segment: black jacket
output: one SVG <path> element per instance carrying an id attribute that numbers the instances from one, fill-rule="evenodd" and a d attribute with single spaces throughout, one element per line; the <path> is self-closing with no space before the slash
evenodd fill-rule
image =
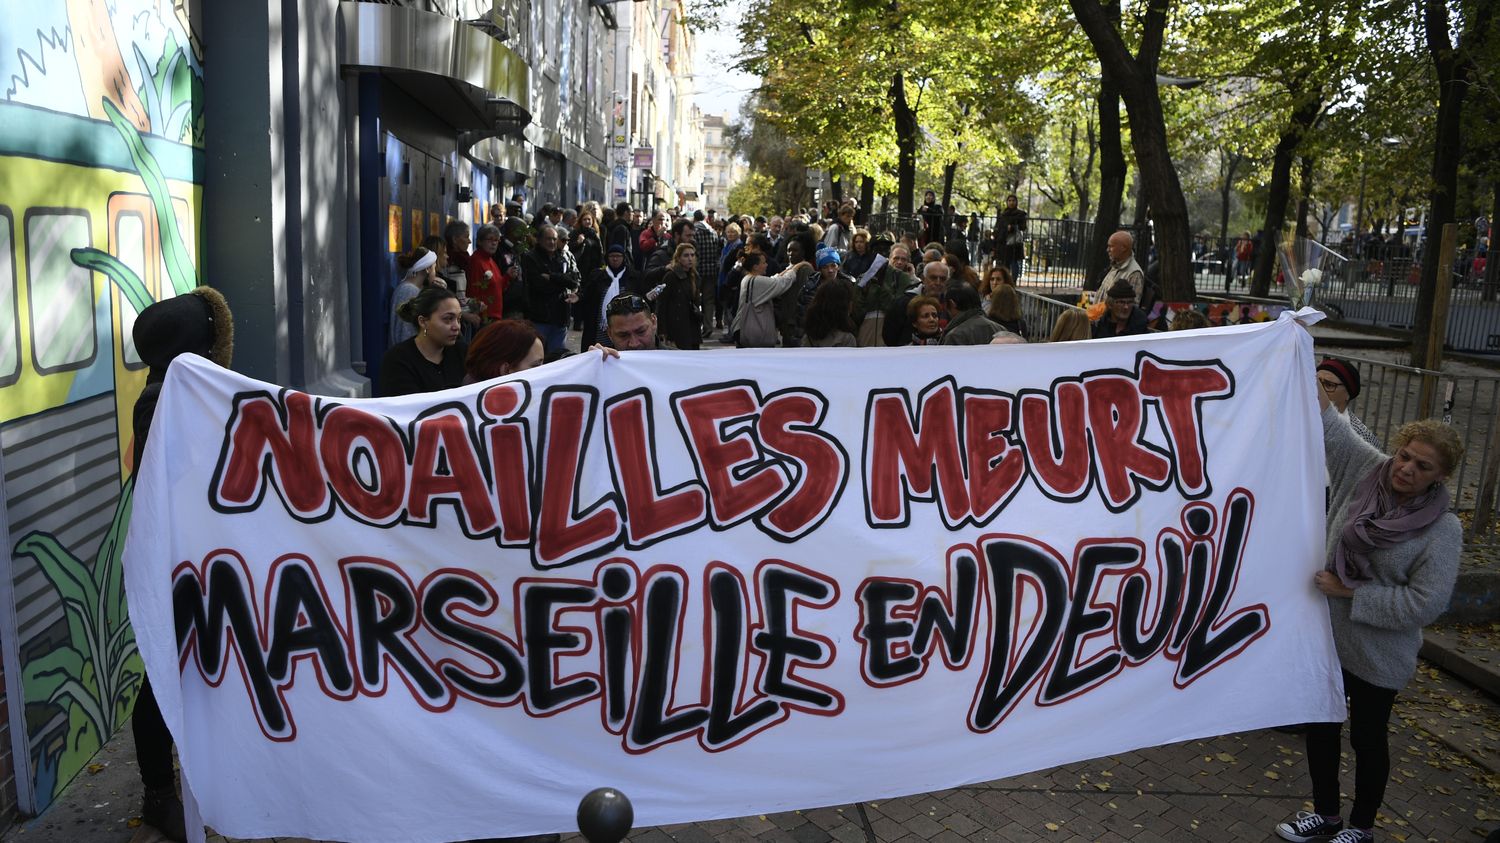
<path id="1" fill-rule="evenodd" d="M 435 365 L 426 359 L 416 347 L 416 337 L 391 347 L 384 356 L 380 373 L 380 395 L 386 397 L 437 391 L 461 386 L 466 373 L 464 363 L 468 346 L 461 341 L 445 349 L 440 363 Z"/>
<path id="2" fill-rule="evenodd" d="M 1093 327 L 1093 338 L 1107 338 L 1111 337 L 1141 335 L 1149 333 L 1148 318 L 1146 312 L 1139 307 L 1133 307 L 1123 330 L 1118 330 L 1112 314 L 1107 312 Z"/>
<path id="3" fill-rule="evenodd" d="M 589 275 L 581 290 L 579 306 L 582 310 L 583 329 L 579 349 L 586 349 L 603 339 L 601 314 L 606 303 L 604 297 L 612 284 L 607 266 L 602 266 Z M 632 294 L 644 297 L 647 290 L 640 275 L 627 261 L 624 265 L 624 272 L 617 295 Z"/>
<path id="4" fill-rule="evenodd" d="M 569 322 L 570 306 L 566 299 L 568 293 L 578 291 L 580 284 L 579 274 L 572 255 L 563 247 L 549 254 L 535 248 L 521 257 L 529 302 L 528 315 L 533 321 L 550 325 L 565 325 Z"/>

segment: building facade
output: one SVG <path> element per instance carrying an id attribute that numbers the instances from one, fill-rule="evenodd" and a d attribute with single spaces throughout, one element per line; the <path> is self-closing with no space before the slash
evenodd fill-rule
<path id="1" fill-rule="evenodd" d="M 610 166 L 610 203 L 629 202 L 635 208 L 676 207 L 701 186 L 691 181 L 694 167 L 702 160 L 693 156 L 693 149 L 701 143 L 695 140 L 692 71 L 695 49 L 694 37 L 684 24 L 685 0 L 644 0 L 612 5 L 618 25 L 612 43 L 613 99 L 608 155 Z"/>
<path id="2" fill-rule="evenodd" d="M 120 562 L 133 471 L 131 409 L 148 375 L 130 340 L 137 309 L 205 283 L 224 292 L 236 316 L 235 369 L 268 382 L 337 398 L 368 395 L 385 348 L 397 257 L 454 221 L 481 224 L 491 203 L 518 198 L 527 207 L 611 200 L 612 156 L 638 142 L 662 153 L 646 170 L 652 195 L 673 200 L 702 158 L 689 138 L 691 45 L 678 2 L 609 3 L 596 0 L 243 0 L 81 0 L 65 3 L 0 0 L 0 255 L 0 604 L 0 820 L 41 812 L 128 719 L 143 676 L 125 611 Z"/>
<path id="3" fill-rule="evenodd" d="M 744 175 L 747 169 L 742 160 L 737 158 L 728 135 L 728 121 L 726 117 L 708 114 L 703 121 L 704 164 L 703 169 L 703 205 L 721 211 L 728 210 L 728 195 L 730 190 Z"/>

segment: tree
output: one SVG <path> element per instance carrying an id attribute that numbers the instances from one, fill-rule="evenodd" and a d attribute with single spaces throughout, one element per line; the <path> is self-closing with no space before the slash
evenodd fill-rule
<path id="1" fill-rule="evenodd" d="M 752 170 L 729 189 L 726 202 L 728 209 L 736 214 L 766 215 L 775 213 L 784 206 L 778 202 L 775 178 L 766 173 Z"/>
<path id="2" fill-rule="evenodd" d="M 1108 84 L 1116 86 L 1127 108 L 1134 154 L 1155 224 L 1162 296 L 1168 300 L 1182 301 L 1196 298 L 1191 267 L 1191 234 L 1184 195 L 1169 149 L 1157 78 L 1171 4 L 1170 0 L 1149 0 L 1142 17 L 1138 47 L 1133 55 L 1126 45 L 1119 24 L 1099 0 L 1068 0 L 1078 22 L 1092 44 Z"/>
<path id="3" fill-rule="evenodd" d="M 836 0 L 813 7 L 787 0 L 761 0 L 747 12 L 762 25 L 744 29 L 742 68 L 761 75 L 776 107 L 763 113 L 803 150 L 812 165 L 872 179 L 878 191 L 896 190 L 898 211 L 908 215 L 914 207 L 919 152 L 929 148 L 938 167 L 958 159 L 956 149 L 963 148 L 963 158 L 994 143 L 988 128 L 1010 123 L 1029 106 L 1028 92 L 1020 80 L 1044 67 L 1048 46 L 1060 28 L 1020 0 L 1002 0 L 982 16 L 955 0 L 926 0 L 920 4 L 895 0 Z"/>
<path id="4" fill-rule="evenodd" d="M 734 150 L 748 161 L 752 172 L 765 177 L 770 183 L 764 201 L 769 202 L 771 208 L 778 212 L 804 206 L 807 198 L 806 179 L 806 166 L 800 150 L 772 121 L 762 116 L 764 107 L 774 108 L 766 94 L 757 94 L 746 99 L 741 110 L 740 120 L 727 128 L 726 135 Z"/>
<path id="5" fill-rule="evenodd" d="M 1432 167 L 1432 186 L 1421 279 L 1413 322 L 1412 365 L 1426 368 L 1431 362 L 1427 354 L 1441 258 L 1438 253 L 1443 226 L 1455 221 L 1458 165 L 1462 152 L 1462 113 L 1465 96 L 1476 74 L 1476 56 L 1483 55 L 1491 30 L 1494 8 L 1494 0 L 1471 0 L 1457 5 L 1462 18 L 1457 44 L 1451 39 L 1449 5 L 1443 0 L 1423 0 L 1423 18 L 1426 40 L 1439 86 L 1437 128 Z"/>

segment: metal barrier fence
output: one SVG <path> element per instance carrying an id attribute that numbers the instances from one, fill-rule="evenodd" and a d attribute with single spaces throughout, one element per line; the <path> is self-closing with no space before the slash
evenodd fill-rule
<path id="1" fill-rule="evenodd" d="M 1030 342 L 1044 342 L 1050 335 L 1058 316 L 1073 306 L 1069 303 L 1022 289 L 1018 289 L 1021 305 L 1022 316 L 1028 328 Z"/>
<path id="2" fill-rule="evenodd" d="M 1340 354 L 1329 354 L 1355 366 L 1360 372 L 1361 393 L 1350 405 L 1350 411 L 1361 419 L 1389 453 L 1396 432 L 1407 422 L 1435 416 L 1454 426 L 1465 444 L 1465 457 L 1450 481 L 1454 509 L 1464 522 L 1466 541 L 1471 545 L 1500 546 L 1500 511 L 1497 507 L 1497 481 L 1500 477 L 1500 376 L 1456 375 Z M 1422 407 L 1423 384 L 1430 388 L 1436 407 Z"/>
<path id="3" fill-rule="evenodd" d="M 1414 245 L 1401 240 L 1356 243 L 1352 240 L 1326 246 L 1317 264 L 1325 276 L 1316 300 L 1337 320 L 1410 331 L 1414 323 L 1422 262 L 1427 257 L 1424 241 Z M 1469 247 L 1454 254 L 1446 343 L 1453 350 L 1482 353 L 1500 353 L 1500 283 L 1493 272 L 1486 274 L 1488 256 Z M 1091 221 L 1032 217 L 1027 224 L 1024 262 L 1018 283 L 1041 293 L 1067 294 L 1080 292 L 1084 285 L 1094 225 Z M 1204 235 L 1193 238 L 1192 267 L 1199 292 L 1231 295 L 1247 292 L 1253 263 L 1236 260 L 1236 247 L 1247 239 L 1241 235 L 1224 238 Z M 951 216 L 945 234 L 966 241 L 973 266 L 982 267 L 997 220 L 993 216 L 981 218 L 979 239 L 968 238 L 967 217 Z M 923 227 L 920 215 L 871 214 L 867 224 L 873 233 L 921 235 Z M 1138 258 L 1144 266 L 1149 264 L 1148 231 L 1137 231 Z M 1279 262 L 1270 295 L 1279 299 L 1285 295 Z"/>
<path id="4" fill-rule="evenodd" d="M 1423 256 L 1399 244 L 1384 244 L 1382 248 L 1364 250 L 1352 259 L 1333 252 L 1318 262 L 1325 275 L 1316 301 L 1336 319 L 1409 331 L 1414 323 Z M 1455 350 L 1484 353 L 1500 353 L 1500 289 L 1484 283 L 1482 271 L 1486 259 L 1470 250 L 1459 250 L 1454 256 L 1445 343 Z"/>

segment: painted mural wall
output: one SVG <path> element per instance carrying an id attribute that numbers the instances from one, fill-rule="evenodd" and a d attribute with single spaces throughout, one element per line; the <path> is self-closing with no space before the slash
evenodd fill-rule
<path id="1" fill-rule="evenodd" d="M 0 520 L 0 629 L 7 714 L 0 769 L 14 770 L 0 808 L 40 813 L 128 718 L 143 675 L 126 611 L 120 557 L 128 515 L 131 472 L 131 409 L 147 375 L 129 337 L 135 314 L 149 303 L 196 287 L 202 160 L 202 55 L 186 0 L 0 0 L 0 319 L 0 471 L 3 475 L 3 516 Z"/>

